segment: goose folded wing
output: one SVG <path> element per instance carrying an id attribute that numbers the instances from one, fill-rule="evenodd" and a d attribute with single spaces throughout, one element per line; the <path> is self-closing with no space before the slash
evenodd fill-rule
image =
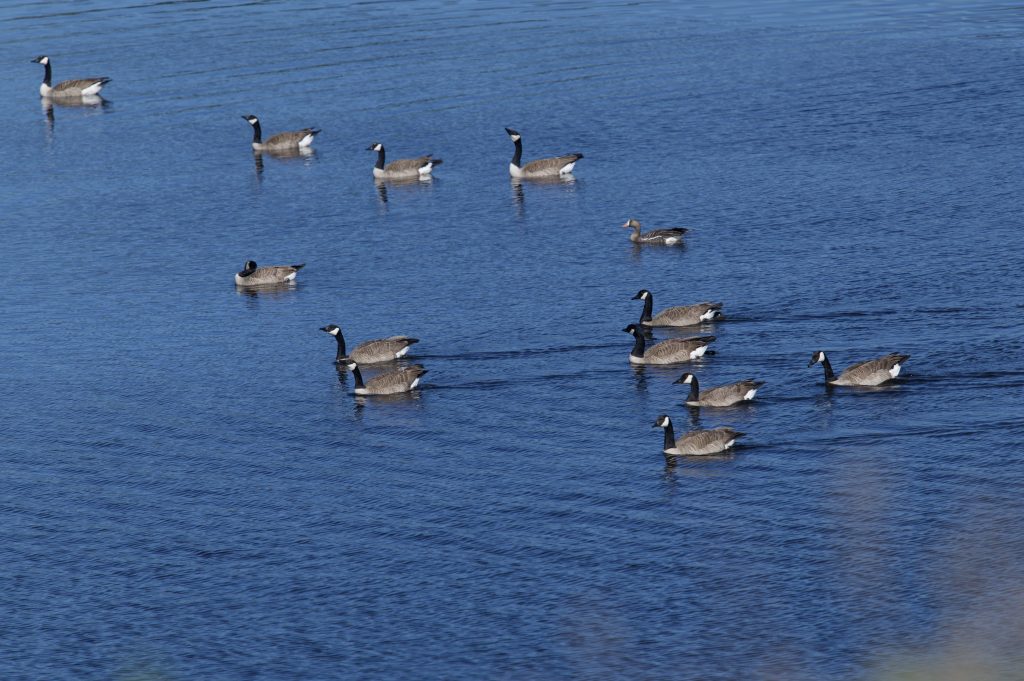
<path id="1" fill-rule="evenodd" d="M 408 172 L 417 171 L 424 166 L 430 161 L 430 156 L 423 156 L 413 159 L 402 159 L 393 161 L 385 165 L 384 170 L 388 172 Z"/>
<path id="2" fill-rule="evenodd" d="M 97 84 L 109 82 L 110 78 L 101 77 L 99 78 L 91 78 L 67 80 L 59 83 L 53 88 L 53 92 L 66 92 L 76 90 L 84 90 Z"/>
<path id="3" fill-rule="evenodd" d="M 528 173 L 557 173 L 564 167 L 582 158 L 581 154 L 571 154 L 562 156 L 540 159 L 531 162 L 522 167 L 522 171 Z"/>

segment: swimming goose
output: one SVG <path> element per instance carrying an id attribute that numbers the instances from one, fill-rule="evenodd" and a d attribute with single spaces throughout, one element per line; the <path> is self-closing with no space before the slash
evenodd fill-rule
<path id="1" fill-rule="evenodd" d="M 634 345 L 629 356 L 629 361 L 634 364 L 669 364 L 685 362 L 704 356 L 709 344 L 715 340 L 715 336 L 706 336 L 668 339 L 647 348 L 643 329 L 638 324 L 630 324 L 623 330 L 633 335 L 635 339 Z"/>
<path id="2" fill-rule="evenodd" d="M 622 227 L 634 230 L 630 235 L 630 240 L 635 243 L 648 244 L 661 244 L 668 245 L 681 244 L 683 241 L 683 236 L 688 230 L 685 228 L 669 228 L 653 230 L 641 233 L 641 223 L 634 219 L 629 219 Z"/>
<path id="3" fill-rule="evenodd" d="M 235 274 L 235 284 L 241 286 L 254 286 L 278 284 L 294 281 L 299 270 L 306 265 L 302 264 L 287 266 L 272 266 L 258 267 L 255 261 L 248 260 L 245 264 L 243 270 Z"/>
<path id="4" fill-rule="evenodd" d="M 300 148 L 308 147 L 313 143 L 314 137 L 322 131 L 315 128 L 307 128 L 297 131 L 284 132 L 274 135 L 264 142 L 262 140 L 262 133 L 259 119 L 253 115 L 244 115 L 243 117 L 253 128 L 253 133 L 252 149 L 259 151 L 282 151 Z"/>
<path id="5" fill-rule="evenodd" d="M 688 406 L 699 407 L 724 407 L 751 400 L 755 397 L 757 391 L 765 382 L 749 379 L 700 391 L 697 377 L 691 373 L 685 373 L 673 384 L 690 384 L 690 392 L 684 404 Z"/>
<path id="6" fill-rule="evenodd" d="M 824 351 L 816 351 L 807 365 L 810 367 L 819 362 L 823 365 L 826 383 L 831 385 L 848 386 L 873 386 L 881 384 L 897 377 L 901 370 L 901 366 L 910 356 L 905 354 L 891 353 L 882 357 L 857 363 L 848 367 L 836 376 Z"/>
<path id="7" fill-rule="evenodd" d="M 31 60 L 35 63 L 42 64 L 45 68 L 44 77 L 39 89 L 40 95 L 46 97 L 86 97 L 98 95 L 102 89 L 111 79 L 106 77 L 67 80 L 59 83 L 51 88 L 51 67 L 49 57 L 44 55 Z"/>
<path id="8" fill-rule="evenodd" d="M 659 416 L 652 427 L 660 427 L 664 429 L 663 453 L 676 456 L 694 456 L 715 454 L 734 446 L 735 440 L 746 435 L 730 427 L 722 427 L 709 430 L 696 430 L 688 432 L 677 440 L 674 436 L 674 432 L 671 419 L 665 414 Z"/>
<path id="9" fill-rule="evenodd" d="M 521 133 L 505 127 L 507 133 L 515 144 L 515 151 L 509 167 L 510 175 L 515 178 L 532 178 L 555 177 L 571 173 L 576 162 L 584 157 L 582 153 L 573 153 L 562 156 L 535 160 L 524 166 L 520 166 L 522 151 Z"/>
<path id="10" fill-rule="evenodd" d="M 402 357 L 408 353 L 410 346 L 418 342 L 418 339 L 399 335 L 386 338 L 365 341 L 356 346 L 350 354 L 346 354 L 346 343 L 341 330 L 337 325 L 331 324 L 319 329 L 335 337 L 337 344 L 336 363 L 346 363 L 350 359 L 362 364 L 371 364 L 392 361 Z"/>
<path id="11" fill-rule="evenodd" d="M 385 149 L 381 143 L 373 143 L 367 149 L 378 153 L 376 164 L 373 169 L 374 178 L 400 179 L 416 178 L 423 175 L 428 175 L 432 172 L 432 168 L 443 163 L 442 159 L 433 159 L 431 154 L 412 159 L 404 159 L 393 161 L 385 165 Z"/>
<path id="12" fill-rule="evenodd" d="M 707 302 L 686 306 L 676 306 L 667 308 L 652 317 L 653 301 L 652 292 L 642 288 L 632 299 L 639 299 L 644 301 L 644 306 L 639 322 L 642 326 L 660 327 L 683 326 L 696 325 L 706 321 L 710 321 L 720 316 L 723 303 L 715 303 Z"/>
<path id="13" fill-rule="evenodd" d="M 417 387 L 421 376 L 428 372 L 421 365 L 414 365 L 387 372 L 374 377 L 364 384 L 358 364 L 350 359 L 346 363 L 346 367 L 352 371 L 356 384 L 354 390 L 355 395 L 382 395 L 397 394 L 411 391 Z"/>

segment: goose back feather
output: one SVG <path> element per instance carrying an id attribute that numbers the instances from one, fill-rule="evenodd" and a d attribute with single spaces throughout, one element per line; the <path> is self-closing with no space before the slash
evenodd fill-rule
<path id="1" fill-rule="evenodd" d="M 54 86 L 49 94 L 53 96 L 76 97 L 98 95 L 102 89 L 111 79 L 107 77 L 101 77 L 97 78 L 93 78 L 69 80 L 63 81 Z"/>
<path id="2" fill-rule="evenodd" d="M 535 177 L 552 177 L 571 173 L 576 162 L 584 157 L 582 153 L 574 153 L 561 156 L 535 160 L 521 167 L 519 176 L 524 178 Z"/>

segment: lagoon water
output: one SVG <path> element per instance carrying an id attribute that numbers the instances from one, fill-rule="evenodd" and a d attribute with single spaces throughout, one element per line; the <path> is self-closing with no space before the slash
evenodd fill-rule
<path id="1" fill-rule="evenodd" d="M 1024 14 L 1014 2 L 674 2 L 398 3 L 17 0 L 0 4 L 0 59 L 4 66 L 1 238 L 3 249 L 0 475 L 0 677 L 5 679 L 560 678 L 787 679 L 1022 678 L 1024 543 L 1024 257 L 1020 195 Z M 717 351 L 690 367 L 632 369 L 624 326 L 639 316 L 638 288 L 653 290 L 656 307 L 721 299 L 728 319 L 704 327 Z M 412 357 L 430 370 L 413 398 L 356 402 L 351 375 L 336 371 L 325 323 L 341 324 L 350 342 L 400 333 L 420 337 Z M 731 456 L 666 462 L 653 420 L 668 412 L 678 430 L 729 424 L 749 434 Z M 895 350 L 913 355 L 898 380 L 878 390 L 825 389 L 821 368 L 805 366 L 816 349 L 827 349 L 836 368 Z M 751 376 L 768 381 L 753 405 L 689 414 L 674 379 L 692 369 L 706 387 Z M 523 132 L 526 158 L 583 151 L 573 182 L 514 185 L 506 174 L 512 148 L 503 126 Z M 55 79 L 108 75 L 105 106 L 45 108 L 37 98 L 39 53 L 51 55 Z M 243 114 L 259 114 L 266 132 L 322 127 L 312 157 L 254 159 Z M 376 140 L 395 158 L 431 153 L 444 159 L 433 182 L 377 186 L 370 176 Z M 266 264 L 308 263 L 294 288 L 239 292 L 231 278 L 247 258 Z M 686 248 L 634 248 L 619 224 L 690 227 Z"/>

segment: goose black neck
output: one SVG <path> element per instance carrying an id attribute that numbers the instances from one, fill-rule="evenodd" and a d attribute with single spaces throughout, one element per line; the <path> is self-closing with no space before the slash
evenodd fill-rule
<path id="1" fill-rule="evenodd" d="M 339 331 L 335 337 L 337 342 L 337 347 L 336 360 L 340 360 L 346 356 L 346 344 L 342 333 Z"/>
<path id="2" fill-rule="evenodd" d="M 351 370 L 355 381 L 355 388 L 357 389 L 365 387 L 361 374 L 360 370 L 358 366 L 354 366 Z"/>
<path id="3" fill-rule="evenodd" d="M 630 354 L 635 357 L 640 358 L 644 356 L 646 342 L 642 331 L 638 331 L 634 334 L 635 342 Z"/>
<path id="4" fill-rule="evenodd" d="M 45 69 L 43 83 L 48 86 L 52 85 L 51 84 L 51 67 L 48 61 L 47 63 L 43 64 Z"/>
<path id="5" fill-rule="evenodd" d="M 644 299 L 644 305 L 640 320 L 641 323 L 651 321 L 652 317 L 653 303 L 653 296 L 649 295 Z"/>
<path id="6" fill-rule="evenodd" d="M 378 169 L 384 169 L 385 163 L 385 151 L 382 146 L 378 151 L 377 159 L 375 167 Z"/>
<path id="7" fill-rule="evenodd" d="M 827 356 L 823 355 L 822 364 L 824 371 L 826 383 L 835 379 L 833 369 Z"/>
<path id="8" fill-rule="evenodd" d="M 253 143 L 261 143 L 261 126 L 259 121 L 252 124 L 253 130 Z"/>
<path id="9" fill-rule="evenodd" d="M 514 154 L 511 162 L 513 166 L 520 167 L 521 158 L 522 154 L 522 144 L 521 139 L 517 139 L 514 141 L 515 149 Z"/>
<path id="10" fill-rule="evenodd" d="M 699 401 L 699 385 L 698 380 L 695 376 L 691 376 L 690 391 L 686 401 L 691 401 L 695 402 Z"/>
<path id="11" fill-rule="evenodd" d="M 664 428 L 664 435 L 663 450 L 669 450 L 675 447 L 674 429 L 670 420 L 669 423 Z"/>

